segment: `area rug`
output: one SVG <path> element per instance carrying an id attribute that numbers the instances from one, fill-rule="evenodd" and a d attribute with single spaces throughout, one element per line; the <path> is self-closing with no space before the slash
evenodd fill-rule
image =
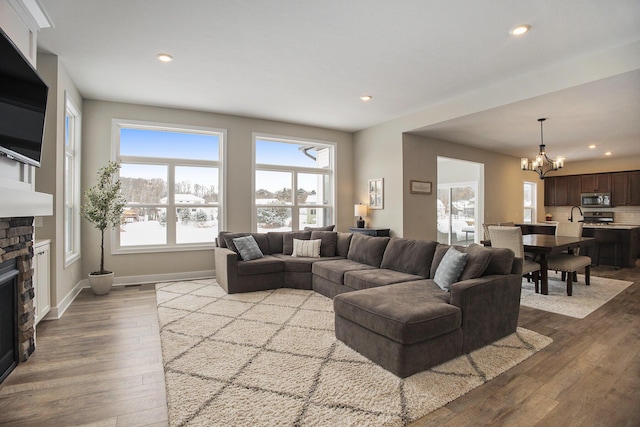
<path id="1" fill-rule="evenodd" d="M 401 379 L 386 371 L 335 339 L 333 301 L 312 291 L 285 289 L 228 295 L 212 279 L 156 284 L 170 426 L 195 425 L 220 426 L 236 425 L 267 426 L 403 426 L 454 400 L 526 359 L 553 341 L 549 338 L 523 328 L 494 344 L 405 379 Z"/>
<path id="2" fill-rule="evenodd" d="M 549 273 L 549 290 L 548 295 L 536 294 L 533 282 L 522 281 L 521 305 L 578 318 L 584 318 L 613 298 L 634 282 L 591 276 L 590 281 L 590 286 L 586 286 L 583 275 L 578 275 L 578 282 L 574 282 L 572 289 L 572 296 L 566 295 L 566 282 L 561 280 L 561 273 Z"/>

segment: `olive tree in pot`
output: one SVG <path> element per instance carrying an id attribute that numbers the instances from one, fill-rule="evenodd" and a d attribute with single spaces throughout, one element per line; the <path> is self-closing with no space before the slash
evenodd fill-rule
<path id="1" fill-rule="evenodd" d="M 81 216 L 91 222 L 101 233 L 101 248 L 100 269 L 89 274 L 88 279 L 94 294 L 101 295 L 108 294 L 113 283 L 113 272 L 105 270 L 104 263 L 104 238 L 106 229 L 121 225 L 124 207 L 126 202 L 121 189 L 121 182 L 114 177 L 120 167 L 118 163 L 111 161 L 97 171 L 98 182 L 92 187 L 86 190 L 84 194 L 84 202 L 81 208 Z"/>

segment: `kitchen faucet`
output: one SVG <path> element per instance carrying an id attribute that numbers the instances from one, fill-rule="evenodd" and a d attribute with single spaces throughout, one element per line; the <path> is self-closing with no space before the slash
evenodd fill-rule
<path id="1" fill-rule="evenodd" d="M 571 213 L 569 219 L 570 222 L 573 222 L 573 212 L 575 208 L 578 208 L 580 215 L 584 217 L 584 216 L 583 212 L 579 206 L 573 206 L 571 209 Z M 580 222 L 579 220 L 578 222 Z"/>

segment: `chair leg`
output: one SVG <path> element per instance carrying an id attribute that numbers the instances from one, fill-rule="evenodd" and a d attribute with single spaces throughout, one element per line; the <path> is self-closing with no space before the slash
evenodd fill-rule
<path id="1" fill-rule="evenodd" d="M 572 290 L 573 278 L 573 274 L 568 272 L 566 280 L 567 288 L 567 294 L 568 296 L 572 296 Z"/>
<path id="2" fill-rule="evenodd" d="M 579 281 L 578 280 L 577 276 L 577 272 L 573 272 L 572 275 L 574 283 L 575 282 Z"/>
<path id="3" fill-rule="evenodd" d="M 561 280 L 564 281 L 566 280 L 566 274 L 568 273 L 564 272 L 561 272 Z"/>
<path id="4" fill-rule="evenodd" d="M 540 275 L 538 271 L 537 271 L 533 273 L 533 278 L 535 285 L 535 293 L 539 293 L 539 285 Z"/>
<path id="5" fill-rule="evenodd" d="M 587 265 L 585 268 L 585 284 L 588 286 L 590 286 L 590 265 Z"/>

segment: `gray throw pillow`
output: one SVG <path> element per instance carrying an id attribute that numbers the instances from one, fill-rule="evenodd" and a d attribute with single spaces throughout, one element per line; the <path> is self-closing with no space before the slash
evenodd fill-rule
<path id="1" fill-rule="evenodd" d="M 449 291 L 451 286 L 451 285 L 457 282 L 466 264 L 467 258 L 467 254 L 459 252 L 454 248 L 450 247 L 440 262 L 435 273 L 434 281 L 441 289 Z"/>
<path id="2" fill-rule="evenodd" d="M 488 248 L 474 243 L 465 248 L 455 248 L 467 254 L 467 263 L 459 278 L 460 281 L 477 278 L 482 276 L 490 262 L 492 251 Z"/>
<path id="3" fill-rule="evenodd" d="M 244 237 L 233 238 L 233 242 L 243 260 L 248 261 L 255 259 L 263 258 L 263 254 L 253 236 L 246 236 Z"/>
<path id="4" fill-rule="evenodd" d="M 285 232 L 283 235 L 283 248 L 282 253 L 285 255 L 292 255 L 293 251 L 293 239 L 304 240 L 309 240 L 311 236 L 311 231 L 299 231 L 297 232 Z"/>

